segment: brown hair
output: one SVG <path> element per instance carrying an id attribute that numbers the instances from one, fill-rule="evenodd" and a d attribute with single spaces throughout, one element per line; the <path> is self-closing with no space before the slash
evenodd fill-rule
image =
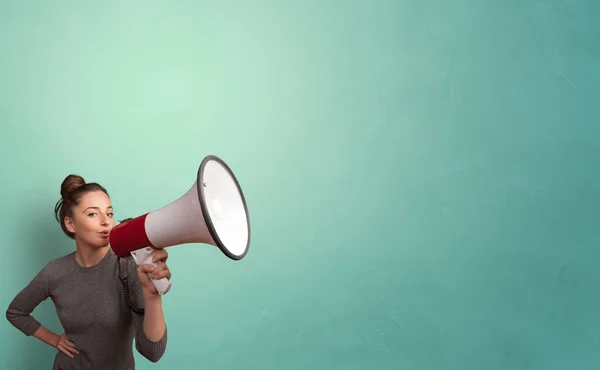
<path id="1" fill-rule="evenodd" d="M 101 191 L 108 195 L 106 189 L 99 184 L 94 182 L 90 183 L 86 183 L 84 179 L 80 176 L 75 174 L 70 174 L 62 181 L 60 193 L 62 198 L 55 204 L 55 216 L 65 234 L 71 238 L 74 238 L 74 234 L 67 229 L 64 221 L 65 217 L 73 218 L 73 209 L 79 202 L 82 196 L 87 193 L 93 191 Z"/>

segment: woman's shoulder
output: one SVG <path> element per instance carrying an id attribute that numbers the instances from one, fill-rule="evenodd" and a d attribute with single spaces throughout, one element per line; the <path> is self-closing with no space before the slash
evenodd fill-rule
<path id="1" fill-rule="evenodd" d="M 45 270 L 51 270 L 49 271 L 58 270 L 64 270 L 72 267 L 75 262 L 76 264 L 75 256 L 75 252 L 70 252 L 70 253 L 57 257 L 53 259 L 46 263 L 44 267 Z"/>
<path id="2" fill-rule="evenodd" d="M 62 277 L 68 274 L 69 271 L 72 270 L 72 263 L 75 261 L 73 252 L 67 254 L 53 259 L 43 265 L 37 272 L 35 278 L 36 281 L 42 281 L 46 283 L 57 280 Z"/>

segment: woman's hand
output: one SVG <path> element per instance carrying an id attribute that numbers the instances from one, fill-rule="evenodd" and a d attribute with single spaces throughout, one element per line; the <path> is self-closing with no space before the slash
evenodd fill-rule
<path id="1" fill-rule="evenodd" d="M 158 291 L 152 282 L 152 279 L 158 279 L 165 278 L 170 279 L 172 275 L 166 263 L 168 256 L 168 252 L 163 248 L 153 250 L 153 262 L 158 263 L 156 267 L 150 264 L 146 264 L 138 266 L 137 271 L 139 280 L 142 284 L 144 297 L 151 297 L 160 296 Z"/>
<path id="2" fill-rule="evenodd" d="M 57 337 L 54 347 L 62 352 L 71 358 L 74 358 L 74 354 L 79 354 L 79 351 L 75 344 L 71 342 L 69 338 L 63 333 Z"/>

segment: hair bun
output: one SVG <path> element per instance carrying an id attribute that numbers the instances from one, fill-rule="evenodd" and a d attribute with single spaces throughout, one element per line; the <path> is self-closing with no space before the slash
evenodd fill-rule
<path id="1" fill-rule="evenodd" d="M 60 193 L 63 198 L 68 198 L 69 194 L 81 186 L 86 185 L 85 180 L 81 176 L 73 174 L 69 174 L 63 181 L 61 185 L 61 189 Z"/>

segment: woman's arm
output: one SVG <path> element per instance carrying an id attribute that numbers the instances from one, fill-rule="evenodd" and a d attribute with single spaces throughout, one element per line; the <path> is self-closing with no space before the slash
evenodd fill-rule
<path id="1" fill-rule="evenodd" d="M 136 328 L 135 343 L 136 350 L 147 359 L 152 362 L 156 362 L 160 360 L 166 351 L 167 341 L 167 330 L 162 307 L 162 297 L 147 297 L 144 293 L 144 315 L 134 314 L 134 320 Z"/>
<path id="2" fill-rule="evenodd" d="M 48 280 L 48 264 L 30 281 L 30 283 L 17 294 L 10 303 L 6 311 L 6 318 L 12 325 L 24 334 L 28 336 L 33 336 L 42 325 L 31 314 L 38 305 L 49 297 Z M 51 337 L 45 333 L 40 332 L 43 338 L 49 339 Z"/>
<path id="3" fill-rule="evenodd" d="M 56 334 L 48 329 L 42 325 L 40 326 L 33 335 L 35 337 L 40 340 L 64 353 L 66 355 L 72 358 L 77 354 L 79 354 L 79 349 L 64 333 L 60 335 Z"/>
<path id="4" fill-rule="evenodd" d="M 166 325 L 162 305 L 162 297 L 159 295 L 155 295 L 148 293 L 144 290 L 144 303 L 145 311 L 143 323 L 143 329 L 148 339 L 152 341 L 159 341 L 164 336 L 166 329 Z"/>
<path id="5" fill-rule="evenodd" d="M 33 336 L 36 338 L 53 347 L 56 348 L 57 344 L 59 340 L 59 335 L 51 331 L 42 325 L 40 325 L 38 329 L 34 332 Z"/>
<path id="6" fill-rule="evenodd" d="M 58 350 L 73 358 L 75 354 L 79 353 L 77 347 L 67 338 L 65 334 L 59 335 L 51 331 L 45 327 L 31 315 L 33 311 L 39 304 L 50 296 L 49 282 L 56 271 L 53 267 L 53 265 L 49 263 L 38 273 L 26 287 L 19 292 L 11 302 L 6 312 L 7 320 L 14 326 L 27 336 L 32 336 Z"/>
<path id="7" fill-rule="evenodd" d="M 142 286 L 142 290 L 144 301 L 145 312 L 143 325 L 144 331 L 149 339 L 153 341 L 157 341 L 162 338 L 166 330 L 166 326 L 162 306 L 162 298 L 152 281 L 154 279 L 171 278 L 171 273 L 166 264 L 168 257 L 168 252 L 164 249 L 153 250 L 153 262 L 157 263 L 157 266 L 146 264 L 142 265 L 137 268 L 138 278 Z"/>
<path id="8" fill-rule="evenodd" d="M 143 316 L 135 314 L 136 323 L 136 348 L 141 355 L 153 362 L 157 362 L 163 355 L 166 349 L 167 341 L 167 328 L 162 305 L 162 297 L 154 285 L 151 279 L 171 278 L 171 274 L 166 264 L 168 254 L 165 249 L 155 250 L 154 261 L 159 264 L 155 267 L 149 264 L 145 264 L 137 267 L 137 278 L 136 284 L 141 291 L 141 297 L 143 298 L 144 312 Z"/>

